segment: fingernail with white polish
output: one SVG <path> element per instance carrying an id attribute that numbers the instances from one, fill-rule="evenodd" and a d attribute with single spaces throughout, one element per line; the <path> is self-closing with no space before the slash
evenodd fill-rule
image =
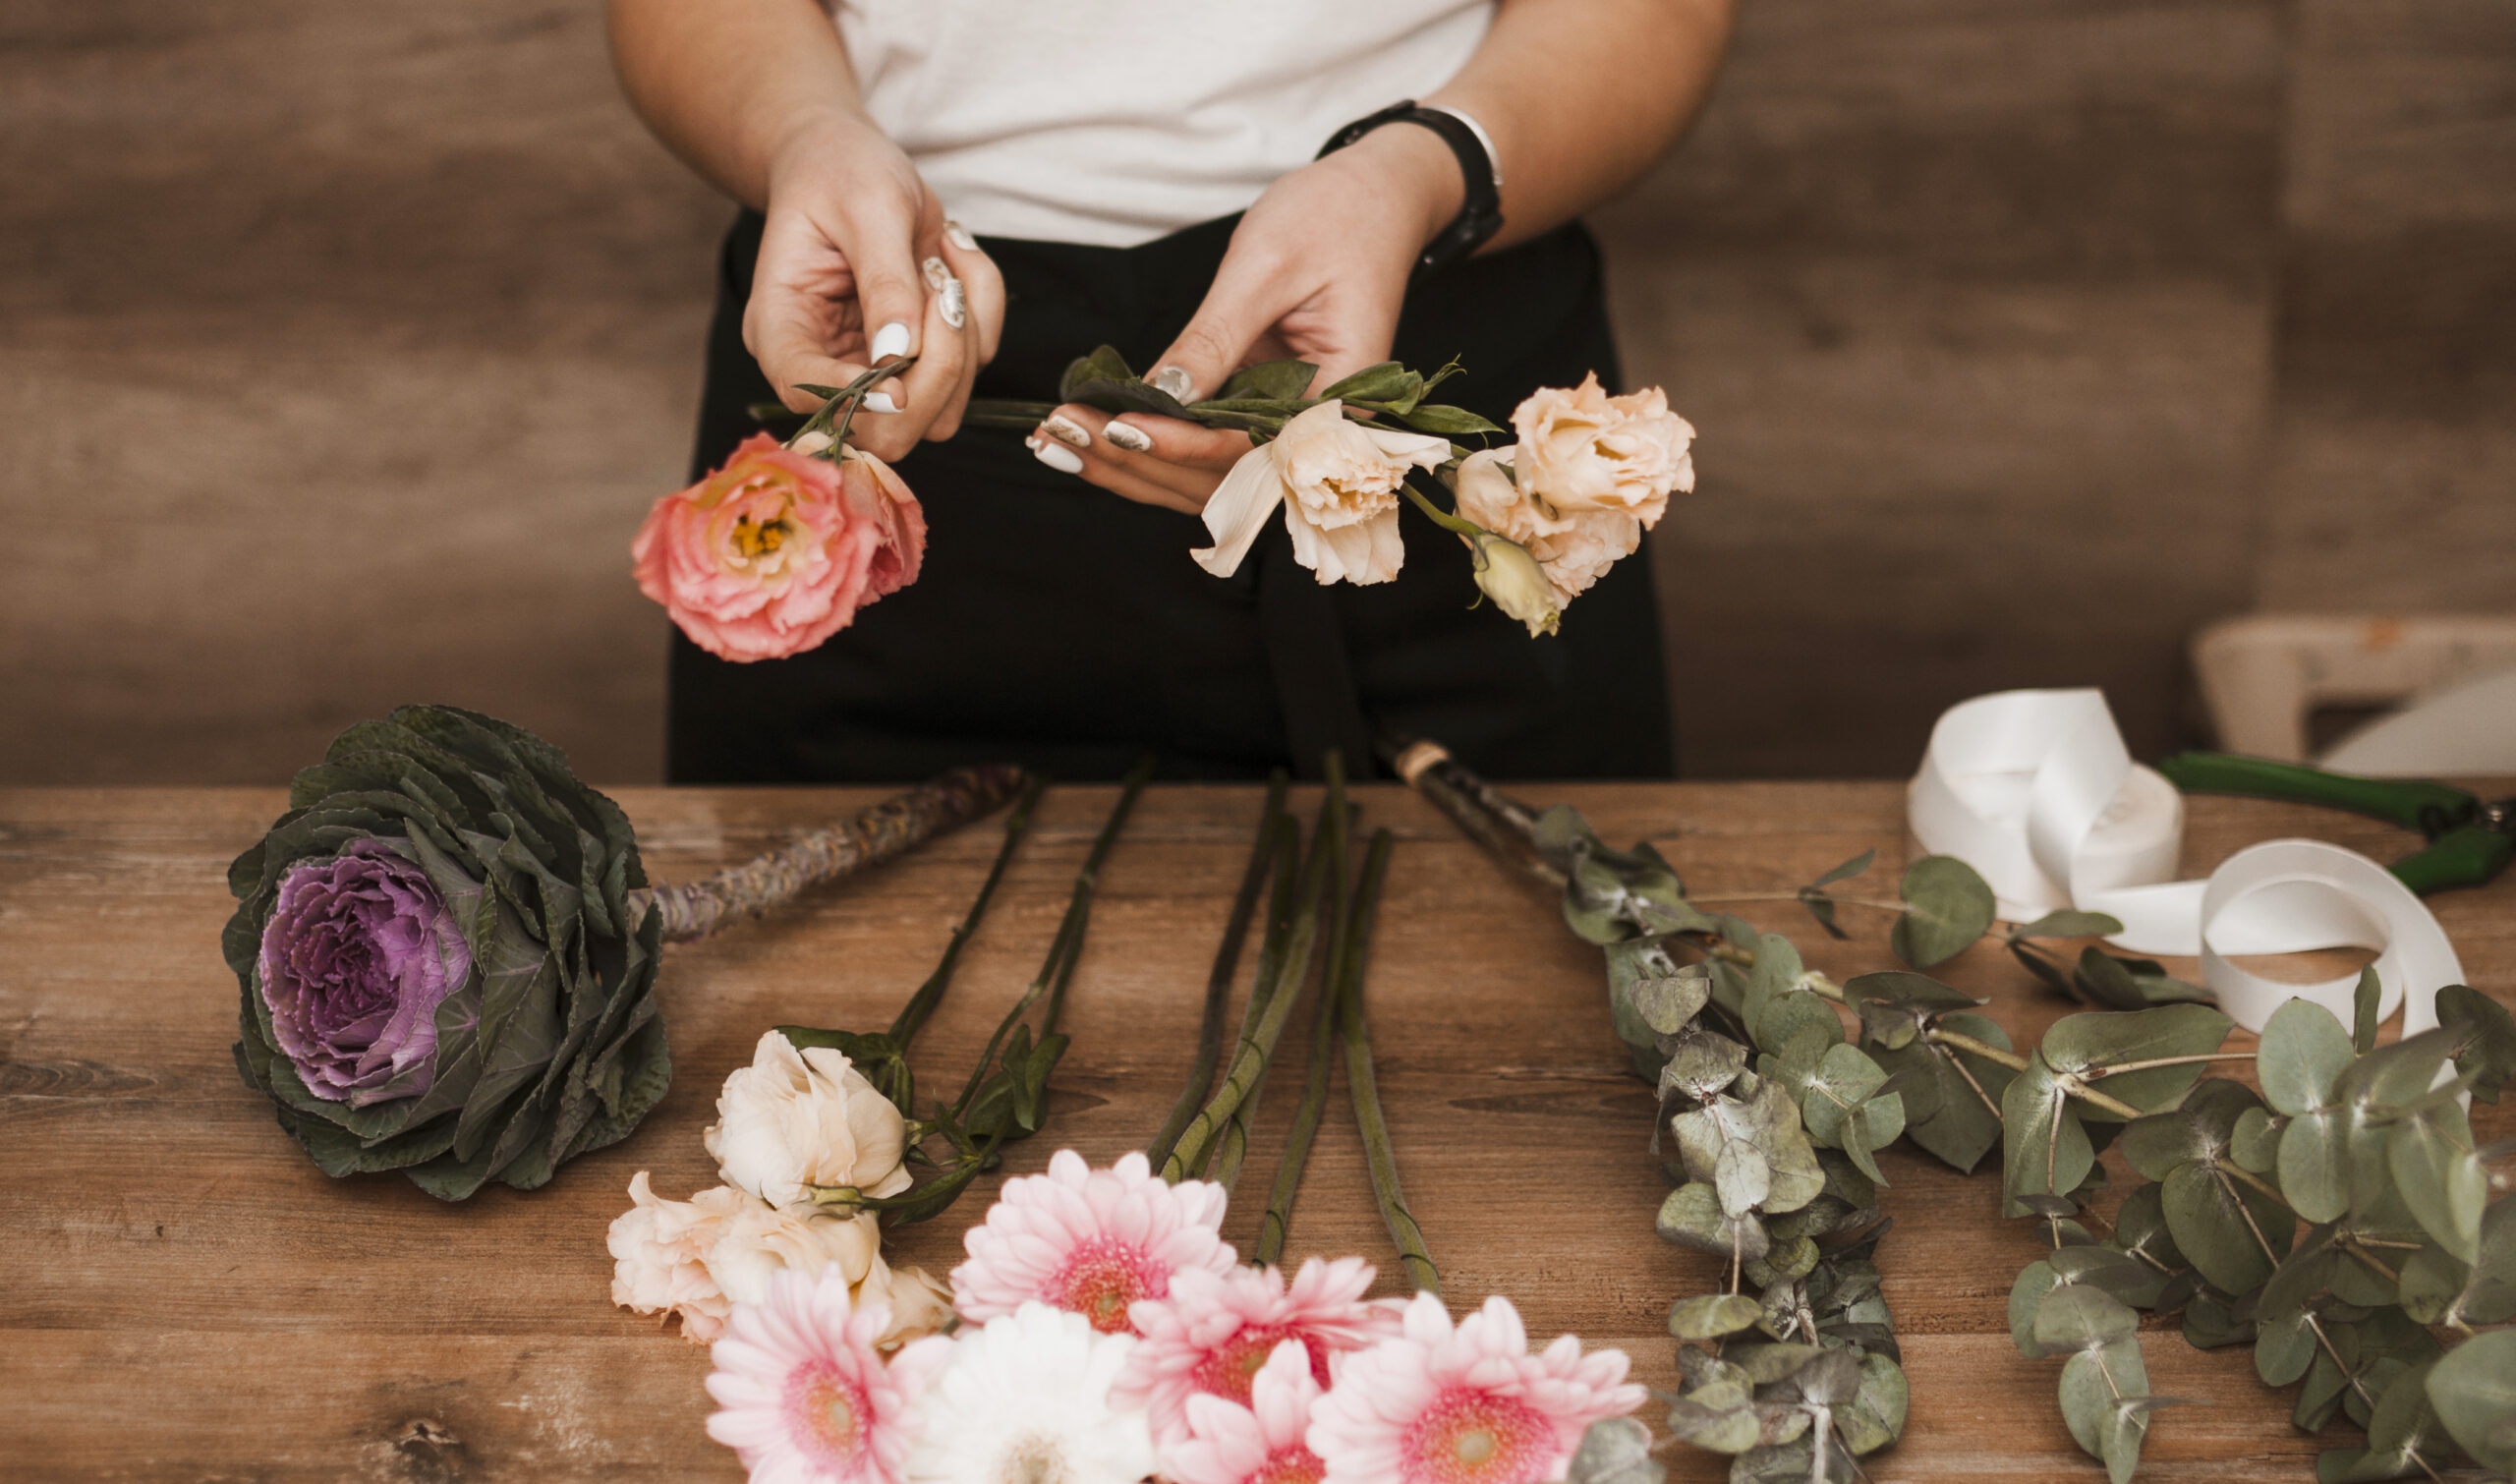
<path id="1" fill-rule="evenodd" d="M 1035 457 L 1045 465 L 1070 475 L 1080 475 L 1084 469 L 1083 461 L 1075 452 L 1059 443 L 1040 440 L 1034 446 Z"/>
<path id="2" fill-rule="evenodd" d="M 869 392 L 862 401 L 864 409 L 871 412 L 883 414 L 895 414 L 901 410 L 893 397 L 886 391 L 878 391 Z"/>
<path id="3" fill-rule="evenodd" d="M 870 349 L 871 359 L 878 364 L 884 360 L 906 355 L 910 344 L 910 328 L 904 321 L 892 321 L 882 326 L 873 338 Z"/>
<path id="4" fill-rule="evenodd" d="M 944 236 L 953 246 L 964 251 L 976 251 L 978 246 L 973 236 L 959 222 L 947 220 L 944 225 Z"/>
<path id="5" fill-rule="evenodd" d="M 1110 442 L 1127 451 L 1139 453 L 1149 452 L 1153 446 L 1152 439 L 1145 431 L 1125 422 L 1114 420 L 1104 426 L 1103 434 Z"/>
<path id="6" fill-rule="evenodd" d="M 1188 400 L 1192 387 L 1190 376 L 1183 369 L 1173 366 L 1168 366 L 1157 369 L 1148 379 L 1150 385 L 1177 400 L 1184 402 Z"/>
<path id="7" fill-rule="evenodd" d="M 1053 414 L 1040 425 L 1041 430 L 1061 441 L 1077 448 L 1091 447 L 1092 439 L 1090 432 L 1081 426 L 1061 414 Z"/>
<path id="8" fill-rule="evenodd" d="M 929 257 L 921 262 L 921 272 L 930 290 L 940 293 L 953 276 L 944 261 L 939 257 Z"/>

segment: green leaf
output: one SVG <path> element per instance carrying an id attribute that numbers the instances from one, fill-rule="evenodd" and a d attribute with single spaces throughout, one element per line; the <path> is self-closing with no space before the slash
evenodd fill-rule
<path id="1" fill-rule="evenodd" d="M 2259 1175 L 2271 1174 L 2277 1168 L 2281 1131 L 2281 1124 L 2275 1116 L 2260 1107 L 2248 1108 L 2239 1117 L 2230 1143 L 2230 1155 L 2243 1169 Z"/>
<path id="2" fill-rule="evenodd" d="M 1220 401 L 1259 400 L 1266 401 L 1296 401 L 1303 398 L 1317 371 L 1316 365 L 1297 359 L 1288 359 L 1258 364 L 1241 369 L 1229 377 L 1214 399 Z"/>
<path id="3" fill-rule="evenodd" d="M 2140 1327 L 2137 1314 L 2113 1295 L 2094 1285 L 2075 1283 L 2056 1288 L 2037 1305 L 2033 1327 L 2034 1354 L 2051 1354 L 2130 1340 Z"/>
<path id="4" fill-rule="evenodd" d="M 1891 930 L 1891 948 L 1915 969 L 1926 969 L 1957 955 L 1981 938 L 1996 918 L 1996 901 L 1990 888 L 1972 867 L 1952 856 L 1927 856 L 1914 862 L 1905 873 L 1899 888 L 1907 909 Z"/>
<path id="5" fill-rule="evenodd" d="M 2064 909 L 2051 912 L 2033 922 L 2013 928 L 2006 937 L 2013 942 L 2035 939 L 2055 939 L 2092 937 L 2108 937 L 2122 933 L 2124 929 L 2120 920 L 2108 914 Z"/>
<path id="6" fill-rule="evenodd" d="M 2291 999 L 2276 1009 L 2264 1026 L 2258 1052 L 2258 1069 L 2266 1102 L 2279 1113 L 2295 1116 L 2335 1106 L 2337 1081 L 2356 1056 L 2350 1036 L 2328 1009 L 2305 999 Z"/>
<path id="7" fill-rule="evenodd" d="M 2277 1170 L 2279 1187 L 2299 1216 L 2315 1223 L 2338 1221 L 2348 1209 L 2350 1184 L 2344 1126 L 2341 1113 L 2321 1112 L 2292 1117 L 2281 1133 Z"/>
<path id="8" fill-rule="evenodd" d="M 1647 1427 L 1630 1417 L 1612 1417 L 1590 1424 L 1567 1468 L 1564 1484 L 1665 1484 L 1666 1470 L 1651 1457 L 1652 1441 Z"/>
<path id="9" fill-rule="evenodd" d="M 1755 1041 L 1762 1048 L 1785 1051 L 1804 1036 L 1814 1036 L 1821 1056 L 1823 1048 L 1844 1043 L 1844 1032 L 1831 1000 L 1810 991 L 1793 990 L 1766 999 L 1752 1023 Z"/>
<path id="10" fill-rule="evenodd" d="M 2066 1195 L 2086 1179 L 2094 1162 L 2094 1151 L 2078 1113 L 2062 1091 L 2040 1050 L 2007 1087 L 2002 1099 L 2005 1154 L 2004 1190 L 2011 1202 L 2004 1214 L 2026 1214 L 2016 1203 L 2019 1197 L 2030 1195 Z"/>
<path id="11" fill-rule="evenodd" d="M 2353 996 L 2354 1016 L 2353 1037 L 2356 1051 L 2363 1056 L 2374 1049 L 2378 1030 L 2378 1008 L 2381 997 L 2381 986 L 2373 964 L 2363 969 Z"/>
<path id="12" fill-rule="evenodd" d="M 1612 1010 L 1621 1037 L 1635 1045 L 1650 1047 L 1658 1035 L 1675 1035 L 1702 1009 L 1712 991 L 1709 971 L 1701 964 L 1680 965 L 1668 951 L 1664 938 L 1633 938 L 1605 945 Z"/>
<path id="13" fill-rule="evenodd" d="M 2092 1012 L 2068 1016 L 2055 1023 L 2040 1046 L 2040 1056 L 2056 1073 L 2089 1075 L 2102 1069 L 2156 1059 L 2204 1056 L 2218 1050 L 2234 1022 L 2214 1008 L 2196 1004 L 2170 1004 L 2134 1012 Z M 2105 1076 L 2100 1086 L 2107 1095 L 2147 1112 L 2173 1106 L 2205 1071 L 2208 1063 L 2194 1061 Z M 2084 1115 L 2097 1121 L 2120 1121 L 2119 1115 L 2100 1109 L 2084 1109 Z"/>
<path id="14" fill-rule="evenodd" d="M 2267 1385 L 2278 1387 L 2291 1385 L 2305 1376 L 2320 1349 L 2314 1332 L 2317 1319 L 2311 1309 L 2299 1309 L 2259 1321 L 2254 1355 L 2258 1376 Z"/>
<path id="15" fill-rule="evenodd" d="M 2213 998 L 2205 991 L 2167 975 L 2154 960 L 2130 958 L 2108 953 L 2095 945 L 2085 947 L 2075 965 L 2070 987 L 2081 999 L 2112 1009 L 2135 1010 L 2154 1004 L 2181 1002 L 2210 1002 Z"/>
<path id="16" fill-rule="evenodd" d="M 1864 1455 L 1892 1445 L 1901 1436 L 1909 1409 L 1910 1384 L 1899 1364 L 1887 1355 L 1869 1351 L 1860 1357 L 1860 1384 L 1852 1401 L 1834 1406 L 1834 1422 L 1847 1448 L 1856 1455 Z"/>
<path id="17" fill-rule="evenodd" d="M 2429 1236 L 2453 1257 L 2470 1264 L 2479 1260 L 2482 1220 L 2488 1193 L 2488 1173 L 2474 1150 L 2469 1122 L 2458 1104 L 2446 1102 L 2430 1106 L 2393 1125 L 2387 1144 L 2388 1161 L 2398 1192 Z"/>
<path id="18" fill-rule="evenodd" d="M 1743 1019 L 1752 1028 L 1766 1004 L 1776 998 L 1793 991 L 1803 972 L 1803 964 L 1796 946 L 1788 938 L 1777 934 L 1763 934 L 1755 945 L 1755 961 L 1749 971 L 1746 990 L 1742 1006 Z"/>
<path id="19" fill-rule="evenodd" d="M 1874 863 L 1877 853 L 1874 847 L 1860 853 L 1826 871 L 1809 884 L 1813 887 L 1822 887 L 1859 875 L 1864 872 Z"/>
<path id="20" fill-rule="evenodd" d="M 2144 1398 L 2149 1388 L 2136 1340 L 2127 1339 L 2073 1354 L 2065 1364 L 2059 1386 L 2061 1408 L 2074 1439 L 2088 1455 L 2106 1461 L 2114 1484 L 2124 1484 L 2137 1460 L 2140 1428 L 2132 1429 L 2128 1449 L 2116 1422 L 2118 1398 Z"/>
<path id="21" fill-rule="evenodd" d="M 1137 379 L 1134 372 L 1115 349 L 1105 344 L 1071 363 L 1061 376 L 1058 395 L 1059 402 L 1075 401 L 1075 390 L 1088 382 L 1099 380 L 1120 381 Z"/>
<path id="22" fill-rule="evenodd" d="M 1756 1299 L 1741 1294 L 1712 1294 L 1678 1301 L 1671 1309 L 1668 1322 L 1670 1333 L 1681 1340 L 1709 1340 L 1734 1334 L 1751 1327 L 1761 1317 L 1762 1309 Z"/>
<path id="23" fill-rule="evenodd" d="M 1368 366 L 1322 389 L 1317 395 L 1323 400 L 1387 402 L 1402 398 L 1422 385 L 1422 377 L 1394 360 Z"/>
<path id="24" fill-rule="evenodd" d="M 2449 1434 L 2462 1449 L 2485 1467 L 2499 1474 L 2516 1473 L 2516 1330 L 2499 1330 L 2476 1336 L 2451 1349 L 2428 1373 L 2425 1384 L 2426 1397 Z"/>
<path id="25" fill-rule="evenodd" d="M 2454 1061 L 2470 1083 L 2474 1097 L 2485 1102 L 2496 1103 L 2500 1088 L 2516 1075 L 2516 1016 L 2492 998 L 2465 985 L 2450 985 L 2438 990 L 2434 1006 L 2440 1023 L 2455 1029 L 2457 1040 Z"/>
<path id="26" fill-rule="evenodd" d="M 1456 406 L 1427 404 L 1401 411 L 1392 410 L 1393 418 L 1415 431 L 1455 437 L 1498 433 L 1503 429 L 1476 414 Z"/>
<path id="27" fill-rule="evenodd" d="M 2294 1221 L 2285 1207 L 2204 1164 L 2178 1167 L 2162 1183 L 2162 1211 L 2176 1243 L 2202 1278 L 2224 1292 L 2243 1293 L 2260 1285 L 2271 1276 L 2279 1256 L 2287 1254 L 2294 1239 Z"/>
<path id="28" fill-rule="evenodd" d="M 1743 1259 L 1763 1257 L 1769 1249 L 1769 1240 L 1763 1227 L 1753 1220 L 1734 1220 L 1725 1215 L 1712 1184 L 1696 1181 L 1684 1185 L 1665 1198 L 1654 1223 L 1659 1235 L 1667 1241 L 1729 1258 L 1735 1250 Z"/>
<path id="29" fill-rule="evenodd" d="M 1901 1054 L 1871 1048 L 1872 1056 L 1893 1074 L 1918 1066 L 1933 1080 L 1938 1096 L 1936 1112 L 1912 1123 L 1907 1130 L 1916 1144 L 1959 1170 L 1970 1172 L 2002 1138 L 2000 1114 L 1982 1099 L 2000 1100 L 2015 1074 L 2008 1068 L 1943 1046 L 1917 1043 Z M 2005 1032 L 1986 1016 L 1962 1012 L 1941 1017 L 1946 1028 L 2005 1050 L 2011 1046 Z M 1962 1064 L 1972 1080 L 1957 1071 Z"/>

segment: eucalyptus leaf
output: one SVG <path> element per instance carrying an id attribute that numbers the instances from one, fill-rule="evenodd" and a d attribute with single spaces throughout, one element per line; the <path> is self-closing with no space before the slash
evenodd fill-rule
<path id="1" fill-rule="evenodd" d="M 2460 1260 L 2471 1264 L 2479 1259 L 2482 1219 L 2488 1192 L 2488 1174 L 2474 1151 L 2470 1125 L 2460 1106 L 2447 1102 L 2430 1106 L 2394 1124 L 2386 1147 L 2396 1189 L 2432 1241 Z"/>
<path id="2" fill-rule="evenodd" d="M 1698 1181 L 1687 1183 L 1664 1199 L 1654 1225 L 1665 1240 L 1728 1258 L 1735 1253 L 1743 1259 L 1762 1258 L 1770 1248 L 1764 1227 L 1752 1220 L 1734 1220 L 1725 1214 L 1713 1185 Z"/>
<path id="3" fill-rule="evenodd" d="M 2265 1101 L 2281 1113 L 2296 1116 L 2335 1106 L 2337 1082 L 2356 1055 L 2349 1035 L 2327 1008 L 2305 999 L 2291 999 L 2278 1007 L 2264 1025 L 2257 1055 L 2258 1070 Z"/>
<path id="4" fill-rule="evenodd" d="M 1666 1470 L 1651 1456 L 1652 1441 L 1647 1427 L 1630 1417 L 1612 1417 L 1590 1424 L 1567 1466 L 1564 1484 L 1665 1484 Z"/>
<path id="5" fill-rule="evenodd" d="M 2448 985 L 2438 991 L 2434 1004 L 2439 1021 L 2456 1032 L 2455 1063 L 2469 1080 L 2474 1098 L 2486 1102 L 2496 1103 L 2500 1088 L 2516 1075 L 2516 1017 L 2493 998 L 2464 985 Z"/>
<path id="6" fill-rule="evenodd" d="M 2127 1339 L 2072 1354 L 2065 1364 L 2058 1388 L 2065 1423 L 2084 1452 L 2106 1462 L 2113 1484 L 2124 1484 L 2137 1462 L 2141 1427 L 2132 1428 L 2127 1438 L 2116 1419 L 2119 1399 L 2145 1397 L 2148 1391 L 2145 1369 L 2136 1341 Z"/>
<path id="7" fill-rule="evenodd" d="M 2004 1190 L 2012 1203 L 2006 1214 L 2026 1214 L 2017 1199 L 2029 1195 L 2062 1195 L 2077 1188 L 2094 1165 L 2094 1152 L 2078 1113 L 2061 1089 L 2039 1049 L 2003 1094 Z"/>
<path id="8" fill-rule="evenodd" d="M 1465 409 L 1448 405 L 1427 404 L 1392 413 L 1395 418 L 1416 431 L 1455 437 L 1498 433 L 1503 429 L 1480 416 Z"/>
<path id="9" fill-rule="evenodd" d="M 2233 1180 L 2225 1171 L 2198 1163 L 2179 1167 L 2162 1183 L 2162 1207 L 2168 1227 L 2177 1244 L 2202 1278 L 2225 1292 L 2242 1293 L 2262 1284 L 2294 1242 L 2294 1219 L 2281 1204 Z"/>
<path id="10" fill-rule="evenodd" d="M 2335 1222 L 2348 1211 L 2350 1187 L 2345 1127 L 2340 1113 L 2318 1112 L 2292 1117 L 2282 1131 L 2277 1166 L 2278 1186 L 2299 1216 L 2311 1222 Z"/>
<path id="11" fill-rule="evenodd" d="M 1316 365 L 1297 359 L 1288 359 L 1258 364 L 1240 369 L 1228 379 L 1214 400 L 1223 401 L 1252 400 L 1271 401 L 1295 401 L 1303 398 L 1317 371 Z"/>
<path id="12" fill-rule="evenodd" d="M 2374 1049 L 2378 1030 L 2378 1010 L 2381 999 L 2381 986 L 2375 967 L 2372 964 L 2363 969 L 2353 994 L 2354 1018 L 2353 1039 L 2357 1052 L 2364 1055 Z"/>
<path id="13" fill-rule="evenodd" d="M 2516 1330 L 2498 1330 L 2476 1336 L 2451 1349 L 2428 1371 L 2423 1388 L 2436 1414 L 2456 1443 L 2481 1465 L 2498 1474 L 2516 1473 Z"/>
<path id="14" fill-rule="evenodd" d="M 2013 942 L 2027 940 L 2094 937 L 2109 937 L 2122 933 L 2125 929 L 2120 920 L 2108 914 L 2068 909 L 2048 913 L 2032 922 L 2013 928 L 2006 937 Z"/>
<path id="15" fill-rule="evenodd" d="M 1709 1340 L 1734 1334 L 1751 1327 L 1761 1317 L 1762 1311 L 1756 1300 L 1744 1295 L 1723 1293 L 1679 1300 L 1672 1308 L 1668 1322 L 1670 1333 L 1682 1340 Z"/>
<path id="16" fill-rule="evenodd" d="M 2056 1288 L 2037 1305 L 2032 1337 L 2037 1354 L 2052 1354 L 2129 1340 L 2140 1327 L 2137 1314 L 2113 1295 L 2092 1284 L 2073 1283 Z"/>
<path id="17" fill-rule="evenodd" d="M 2234 1023 L 2216 1008 L 2196 1004 L 2171 1004 L 2126 1013 L 2090 1012 L 2064 1017 L 2048 1031 L 2039 1049 L 2040 1058 L 2057 1073 L 2091 1077 L 2111 1068 L 2156 1060 L 2205 1056 L 2218 1050 Z M 2113 1098 L 2147 1112 L 2173 1106 L 2206 1069 L 2207 1062 L 2188 1061 L 2104 1076 L 2101 1089 Z M 2088 1106 L 2084 1114 L 2093 1121 L 2115 1121 L 2120 1115 Z"/>
<path id="18" fill-rule="evenodd" d="M 2275 1115 L 2259 1106 L 2244 1110 L 2234 1128 L 2229 1149 L 2230 1156 L 2245 1170 L 2259 1175 L 2269 1175 L 2276 1171 L 2282 1125 Z"/>
<path id="19" fill-rule="evenodd" d="M 1907 908 L 1891 932 L 1891 948 L 1915 969 L 1926 969 L 1955 956 L 1982 938 L 1996 918 L 1997 906 L 1992 891 L 1973 868 L 1952 856 L 1926 856 L 1908 866 L 1899 887 Z"/>

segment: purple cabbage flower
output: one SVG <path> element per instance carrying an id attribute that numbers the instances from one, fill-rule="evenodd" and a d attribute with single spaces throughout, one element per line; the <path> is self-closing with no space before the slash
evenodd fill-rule
<path id="1" fill-rule="evenodd" d="M 427 874 L 379 838 L 355 840 L 336 856 L 301 861 L 284 875 L 260 941 L 260 986 L 277 1045 L 314 1096 L 357 1107 L 423 1094 L 434 1079 L 437 1005 L 467 981 L 473 956 L 457 921 Z"/>

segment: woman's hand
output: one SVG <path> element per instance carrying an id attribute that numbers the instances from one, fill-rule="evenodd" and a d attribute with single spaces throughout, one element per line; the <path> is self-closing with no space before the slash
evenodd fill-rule
<path id="1" fill-rule="evenodd" d="M 1148 378 L 1185 402 L 1212 395 L 1237 368 L 1266 361 L 1298 358 L 1317 364 L 1316 388 L 1388 358 L 1408 280 L 1424 246 L 1458 213 L 1465 192 L 1458 163 L 1439 137 L 1419 127 L 1389 124 L 1350 146 L 1281 177 L 1243 216 L 1205 301 Z M 1238 456 L 1251 446 L 1246 434 L 1211 429 L 1179 420 L 1129 413 L 1117 419 L 1073 404 L 1058 409 L 1030 439 L 1037 458 L 1129 499 L 1197 513 Z"/>
<path id="2" fill-rule="evenodd" d="M 800 123 L 770 156 L 765 229 L 743 325 L 744 340 L 784 404 L 797 412 L 818 409 L 822 399 L 798 388 L 803 384 L 843 385 L 883 358 L 914 354 L 917 365 L 871 395 L 851 428 L 850 441 L 886 460 L 897 460 L 921 437 L 940 440 L 955 432 L 977 373 L 996 354 L 1005 303 L 1001 279 L 992 261 L 961 228 L 945 220 L 941 206 L 899 148 L 859 116 L 832 112 Z"/>

